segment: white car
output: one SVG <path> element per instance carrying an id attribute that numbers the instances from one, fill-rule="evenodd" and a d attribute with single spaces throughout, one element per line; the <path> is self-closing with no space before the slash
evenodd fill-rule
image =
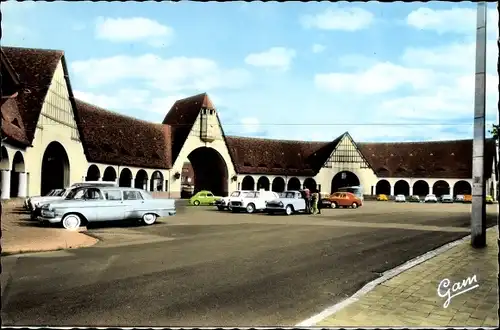
<path id="1" fill-rule="evenodd" d="M 437 196 L 433 194 L 429 194 L 425 197 L 424 202 L 425 203 L 437 203 L 438 201 L 437 197 L 435 197 Z"/>
<path id="2" fill-rule="evenodd" d="M 214 205 L 221 211 L 226 209 L 231 210 L 231 208 L 230 203 L 232 199 L 237 199 L 241 194 L 247 192 L 251 192 L 248 190 L 236 190 L 238 191 L 234 191 L 229 195 L 231 196 L 223 197 L 215 201 Z"/>
<path id="3" fill-rule="evenodd" d="M 263 211 L 266 207 L 266 203 L 273 200 L 280 199 L 278 193 L 270 191 L 260 190 L 262 191 L 251 191 L 243 192 L 239 197 L 231 198 L 230 205 L 232 212 L 237 212 L 245 209 L 247 213 L 252 213 L 256 211 Z"/>
<path id="4" fill-rule="evenodd" d="M 396 195 L 395 200 L 395 202 L 404 202 L 402 203 L 406 202 L 406 198 L 405 195 L 399 194 L 400 195 Z"/>
<path id="5" fill-rule="evenodd" d="M 266 211 L 268 214 L 283 213 L 287 215 L 291 215 L 294 213 L 302 212 L 306 213 L 306 203 L 300 191 L 286 191 L 280 194 L 280 198 L 266 203 Z"/>

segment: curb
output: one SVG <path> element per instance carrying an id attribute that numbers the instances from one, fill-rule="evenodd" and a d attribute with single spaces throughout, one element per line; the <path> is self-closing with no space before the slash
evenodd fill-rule
<path id="1" fill-rule="evenodd" d="M 311 327 L 343 309 L 344 308 L 360 300 L 365 295 L 379 285 L 389 280 L 407 270 L 414 267 L 467 241 L 471 238 L 470 234 L 460 239 L 449 243 L 410 260 L 390 270 L 384 272 L 382 276 L 368 283 L 350 297 L 334 305 L 327 308 L 321 312 L 297 324 L 296 327 Z M 498 229 L 498 225 L 486 229 L 487 233 Z"/>

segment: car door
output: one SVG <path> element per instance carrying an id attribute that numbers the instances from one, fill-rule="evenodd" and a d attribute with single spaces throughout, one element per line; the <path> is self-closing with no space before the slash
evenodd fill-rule
<path id="1" fill-rule="evenodd" d="M 196 199 L 197 200 L 201 203 L 199 204 L 202 205 L 206 204 L 206 193 L 202 192 L 204 193 L 199 193 Z"/>
<path id="2" fill-rule="evenodd" d="M 99 208 L 96 221 L 103 221 L 122 220 L 125 214 L 124 203 L 122 197 L 122 192 L 118 189 L 111 190 L 105 190 L 103 193 L 105 200 L 101 208 Z"/>
<path id="3" fill-rule="evenodd" d="M 206 194 L 205 203 L 208 204 L 213 204 L 215 200 L 215 196 L 210 192 L 207 192 Z"/>
<path id="4" fill-rule="evenodd" d="M 124 213 L 124 219 L 136 219 L 141 217 L 142 215 L 140 210 L 142 209 L 143 199 L 141 195 L 138 191 L 134 190 L 128 190 L 124 189 L 122 192 L 123 197 Z"/>

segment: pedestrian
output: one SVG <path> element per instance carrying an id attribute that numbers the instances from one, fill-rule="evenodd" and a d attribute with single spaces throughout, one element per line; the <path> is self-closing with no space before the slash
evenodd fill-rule
<path id="1" fill-rule="evenodd" d="M 312 212 L 313 215 L 317 213 L 318 211 L 318 205 L 319 195 L 316 191 L 311 195 L 312 210 L 311 214 Z"/>
<path id="2" fill-rule="evenodd" d="M 317 214 L 321 214 L 322 202 L 321 193 L 318 191 L 316 191 L 318 194 L 317 210 Z"/>
<path id="3" fill-rule="evenodd" d="M 310 195 L 310 191 L 307 187 L 303 190 L 304 192 L 305 201 L 306 207 L 306 212 L 309 213 L 310 213 L 311 204 L 310 201 L 311 196 Z"/>

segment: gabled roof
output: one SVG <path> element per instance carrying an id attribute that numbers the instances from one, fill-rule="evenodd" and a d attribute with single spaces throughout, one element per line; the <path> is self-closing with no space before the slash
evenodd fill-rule
<path id="1" fill-rule="evenodd" d="M 1 64 L 0 73 L 1 80 L 0 85 L 0 94 L 2 99 L 14 96 L 18 92 L 20 85 L 19 76 L 18 76 L 4 52 L 0 47 L 0 66 Z"/>
<path id="2" fill-rule="evenodd" d="M 422 142 L 371 143 L 358 143 L 359 147 L 362 151 L 379 177 L 410 177 L 433 178 L 457 178 L 470 179 L 472 176 L 472 140 L 467 140 L 438 141 Z M 490 177 L 492 173 L 493 159 L 495 152 L 495 143 L 493 139 L 487 139 L 485 146 L 485 176 Z"/>
<path id="3" fill-rule="evenodd" d="M 170 126 L 140 120 L 103 109 L 80 100 L 76 99 L 76 104 L 81 130 L 86 148 L 88 161 L 109 164 L 165 169 L 171 168 L 171 133 Z"/>
<path id="4" fill-rule="evenodd" d="M 35 49 L 12 47 L 1 47 L 18 75 L 23 88 L 17 96 L 17 106 L 25 128 L 26 136 L 30 144 L 32 143 L 36 129 L 36 127 L 45 97 L 50 86 L 53 76 L 59 62 L 65 53 L 58 50 Z"/>
<path id="5" fill-rule="evenodd" d="M 163 123 L 171 126 L 172 132 L 172 160 L 174 163 L 183 146 L 202 108 L 215 109 L 206 92 L 201 94 L 195 95 L 190 97 L 178 100 L 174 103 L 170 110 L 164 118 Z"/>

